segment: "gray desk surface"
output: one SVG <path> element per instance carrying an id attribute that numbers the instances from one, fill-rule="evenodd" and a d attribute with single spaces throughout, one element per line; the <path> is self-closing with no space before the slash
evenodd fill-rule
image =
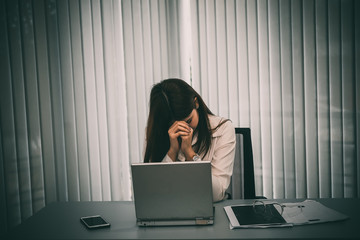
<path id="1" fill-rule="evenodd" d="M 242 203 L 253 201 L 241 200 L 229 200 L 215 204 L 215 222 L 213 226 L 191 226 L 169 227 L 137 227 L 135 217 L 134 202 L 59 202 L 50 204 L 11 231 L 9 235 L 10 240 L 19 238 L 24 239 L 138 239 L 320 239 L 360 239 L 360 199 L 316 199 L 321 203 L 350 217 L 348 220 L 337 222 L 293 227 L 289 228 L 247 229 L 242 229 L 230 230 L 228 220 L 223 209 L 223 206 Z M 95 215 L 100 214 L 111 223 L 111 227 L 107 229 L 88 230 L 82 224 L 79 219 L 83 216 Z M 277 202 L 294 202 L 303 200 L 279 200 Z"/>

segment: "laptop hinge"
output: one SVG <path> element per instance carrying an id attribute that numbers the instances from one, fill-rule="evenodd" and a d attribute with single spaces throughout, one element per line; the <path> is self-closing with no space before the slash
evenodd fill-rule
<path id="1" fill-rule="evenodd" d="M 209 224 L 209 220 L 208 219 L 200 218 L 196 218 L 195 221 L 196 225 L 208 225 Z"/>

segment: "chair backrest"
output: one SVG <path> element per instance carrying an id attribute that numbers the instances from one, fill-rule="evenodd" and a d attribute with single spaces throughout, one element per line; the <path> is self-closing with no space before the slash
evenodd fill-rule
<path id="1" fill-rule="evenodd" d="M 253 155 L 251 137 L 251 133 L 250 128 L 235 128 L 236 138 L 236 145 L 234 165 L 233 172 L 230 185 L 227 191 L 230 195 L 232 199 L 256 199 L 255 190 L 254 170 L 253 159 Z"/>

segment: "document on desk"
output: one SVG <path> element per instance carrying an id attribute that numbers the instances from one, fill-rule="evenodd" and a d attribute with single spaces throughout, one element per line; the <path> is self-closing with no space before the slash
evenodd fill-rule
<path id="1" fill-rule="evenodd" d="M 312 224 L 336 221 L 344 220 L 349 217 L 327 207 L 316 201 L 310 200 L 306 200 L 302 202 L 286 203 L 281 203 L 266 201 L 257 201 L 252 204 L 244 204 L 227 206 L 223 207 L 230 222 L 230 229 L 237 228 L 259 228 L 282 227 L 290 227 L 300 225 Z"/>
<path id="2" fill-rule="evenodd" d="M 282 215 L 287 222 L 296 225 L 314 224 L 319 223 L 338 221 L 345 220 L 349 217 L 345 215 L 327 207 L 320 203 L 316 201 L 312 200 L 306 200 L 299 203 L 286 203 L 282 204 L 283 208 L 283 212 Z"/>

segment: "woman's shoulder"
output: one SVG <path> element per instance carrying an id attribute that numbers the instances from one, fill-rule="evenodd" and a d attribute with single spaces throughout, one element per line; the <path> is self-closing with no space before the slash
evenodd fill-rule
<path id="1" fill-rule="evenodd" d="M 216 137 L 231 133 L 235 134 L 235 129 L 231 121 L 232 120 L 226 119 L 226 118 L 214 115 L 209 115 L 209 122 L 212 129 L 216 129 L 214 133 L 213 131 L 213 137 Z M 217 126 L 221 125 L 220 126 L 220 127 Z M 223 122 L 225 123 L 222 123 Z"/>

